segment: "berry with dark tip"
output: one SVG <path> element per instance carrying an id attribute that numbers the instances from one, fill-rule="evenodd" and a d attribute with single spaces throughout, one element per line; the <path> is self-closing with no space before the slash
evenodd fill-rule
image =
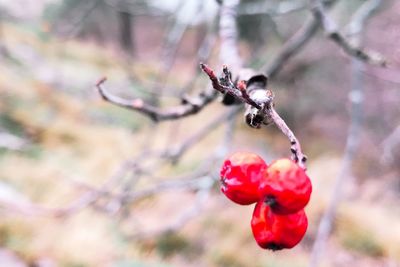
<path id="1" fill-rule="evenodd" d="M 251 226 L 254 238 L 259 246 L 265 249 L 275 250 L 279 250 L 287 248 L 291 248 L 298 244 L 301 241 L 305 234 L 308 226 L 308 221 L 305 213 L 303 209 L 295 213 L 286 215 L 282 215 L 274 213 L 270 206 L 262 200 L 256 204 L 251 222 Z"/>
<path id="2" fill-rule="evenodd" d="M 278 214 L 289 214 L 294 213 L 304 208 L 308 204 L 312 190 L 311 182 L 304 169 L 303 169 L 290 159 L 279 159 L 271 164 L 265 172 L 265 177 L 260 182 L 259 192 L 265 202 L 268 202 L 271 207 L 272 211 Z"/>

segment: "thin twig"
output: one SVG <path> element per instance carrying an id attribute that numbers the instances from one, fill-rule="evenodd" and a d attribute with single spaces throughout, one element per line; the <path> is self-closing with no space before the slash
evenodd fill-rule
<path id="1" fill-rule="evenodd" d="M 392 132 L 381 144 L 382 149 L 383 151 L 381 156 L 380 161 L 385 164 L 390 164 L 394 162 L 394 157 L 393 152 L 394 148 L 398 147 L 400 143 L 400 126 L 397 126 Z"/>
<path id="2" fill-rule="evenodd" d="M 131 16 L 135 17 L 138 16 L 152 16 L 154 17 L 165 16 L 169 15 L 166 11 L 162 9 L 155 6 L 153 6 L 150 8 L 137 6 L 135 3 L 131 3 L 128 1 L 125 2 L 126 5 L 123 9 L 122 7 L 118 5 L 118 2 L 107 0 L 103 0 L 104 4 L 105 4 L 112 8 L 117 12 L 125 12 Z"/>
<path id="3" fill-rule="evenodd" d="M 282 68 L 285 63 L 293 56 L 305 45 L 306 45 L 317 32 L 321 23 L 314 17 L 309 17 L 306 21 L 296 33 L 288 40 L 284 43 L 282 47 L 274 58 L 268 63 L 261 68 L 268 77 L 271 78 L 277 75 L 277 74 Z M 327 8 L 333 5 L 337 0 L 333 0 L 327 3 Z"/>
<path id="4" fill-rule="evenodd" d="M 307 158 L 302 152 L 301 146 L 300 143 L 294 134 L 284 121 L 275 110 L 272 104 L 271 103 L 269 113 L 273 120 L 275 124 L 289 140 L 291 145 L 292 158 L 295 162 L 299 162 L 298 163 L 301 168 L 306 169 L 305 162 L 306 164 Z"/>
<path id="5" fill-rule="evenodd" d="M 232 143 L 235 123 L 235 119 L 233 115 L 226 122 L 226 129 L 219 146 L 215 150 L 211 156 L 205 163 L 205 170 L 208 170 L 200 178 L 190 179 L 189 181 L 195 182 L 192 189 L 197 190 L 195 202 L 188 206 L 178 217 L 173 223 L 152 231 L 146 232 L 139 232 L 130 236 L 132 237 L 141 238 L 173 232 L 179 231 L 188 221 L 196 217 L 202 209 L 211 192 L 213 185 L 219 180 L 214 178 L 219 175 L 213 173 L 212 165 L 220 161 L 227 153 Z M 188 189 L 187 184 L 186 184 L 184 189 Z M 198 177 L 199 175 L 193 175 Z"/>
<path id="6" fill-rule="evenodd" d="M 348 40 L 340 33 L 336 24 L 333 20 L 327 13 L 323 4 L 320 0 L 310 0 L 311 4 L 311 10 L 314 16 L 321 24 L 328 37 L 332 39 L 335 43 L 342 47 L 344 51 L 353 57 L 355 57 L 365 62 L 373 65 L 386 66 L 386 60 L 380 55 L 374 52 L 368 52 L 360 48 L 356 45 L 352 43 Z"/>
<path id="7" fill-rule="evenodd" d="M 212 83 L 213 88 L 219 92 L 225 94 L 229 94 L 235 97 L 241 101 L 241 102 L 250 104 L 258 109 L 261 109 L 261 106 L 248 97 L 246 93 L 240 89 L 235 85 L 233 83 L 230 76 L 229 75 L 225 75 L 221 80 L 223 80 L 224 85 L 217 77 L 214 71 L 205 64 L 200 62 L 200 66 L 203 71 L 207 74 L 210 79 Z M 223 69 L 227 69 L 225 65 Z"/>
<path id="8" fill-rule="evenodd" d="M 221 40 L 220 51 L 220 59 L 222 63 L 231 66 L 236 73 L 242 66 L 242 61 L 240 56 L 238 47 L 237 42 L 238 35 L 237 30 L 236 20 L 237 14 L 237 10 L 240 0 L 224 0 L 220 8 L 220 22 L 219 35 Z"/>
<path id="9" fill-rule="evenodd" d="M 373 68 L 375 69 L 369 68 L 371 69 L 367 69 L 363 70 L 363 74 L 368 77 L 376 79 L 395 85 L 399 85 L 400 83 L 399 70 L 385 68 L 387 69 L 379 69 Z"/>
<path id="10" fill-rule="evenodd" d="M 205 36 L 200 45 L 197 51 L 197 57 L 196 62 L 202 62 L 207 61 L 210 57 L 212 53 L 216 43 L 217 39 L 216 33 L 215 26 L 217 20 L 217 16 L 212 23 L 208 23 L 207 28 L 207 30 Z M 198 67 L 199 66 L 195 65 L 195 73 L 193 76 L 186 84 L 183 88 L 184 88 L 181 93 L 181 95 L 189 92 L 193 89 L 197 79 L 200 77 L 201 71 Z"/>
<path id="11" fill-rule="evenodd" d="M 42 216 L 59 217 L 63 217 L 75 214 L 85 208 L 95 203 L 99 198 L 103 196 L 105 192 L 109 192 L 110 188 L 129 170 L 131 166 L 131 162 L 125 162 L 121 166 L 117 172 L 103 183 L 100 187 L 91 189 L 81 195 L 69 204 L 62 207 L 56 208 L 51 208 L 40 205 L 27 200 L 23 202 L 9 201 L 9 200 L 0 198 L 0 204 L 11 211 L 17 212 L 24 215 L 31 216 Z"/>
<path id="12" fill-rule="evenodd" d="M 202 177 L 197 177 L 189 179 L 177 179 L 169 181 L 162 182 L 157 184 L 152 187 L 138 191 L 134 192 L 127 192 L 119 196 L 124 198 L 126 202 L 130 202 L 131 203 L 138 200 L 143 199 L 152 195 L 157 194 L 161 192 L 180 189 L 183 190 L 196 190 L 202 187 L 204 183 L 210 181 L 210 178 L 207 176 L 200 176 Z"/>
<path id="13" fill-rule="evenodd" d="M 140 98 L 136 98 L 129 100 L 116 96 L 112 94 L 105 89 L 103 85 L 107 78 L 102 78 L 96 85 L 99 92 L 103 99 L 115 105 L 123 107 L 129 109 L 134 110 L 146 115 L 154 121 L 172 120 L 181 118 L 198 113 L 201 110 L 207 105 L 211 103 L 217 96 L 213 90 L 209 90 L 201 93 L 196 97 L 191 98 L 189 102 L 186 98 L 183 104 L 174 107 L 170 107 L 165 109 L 161 109 L 150 105 L 146 103 Z"/>
<path id="14" fill-rule="evenodd" d="M 271 78 L 275 76 L 282 68 L 287 61 L 293 56 L 317 33 L 319 26 L 319 22 L 313 18 L 308 18 L 304 24 L 289 40 L 285 42 L 280 50 L 274 58 L 268 63 L 261 68 L 267 76 Z"/>
<path id="15" fill-rule="evenodd" d="M 200 65 L 202 69 L 209 77 L 212 82 L 214 89 L 224 94 L 227 93 L 231 94 L 243 103 L 247 104 L 256 109 L 259 110 L 263 120 L 272 120 L 275 124 L 289 140 L 291 144 L 292 159 L 301 167 L 304 169 L 306 168 L 305 164 L 307 157 L 302 152 L 300 144 L 297 138 L 284 121 L 275 110 L 273 106 L 273 94 L 270 90 L 266 90 L 261 88 L 257 90 L 258 94 L 247 95 L 243 89 L 239 89 L 237 85 L 231 84 L 226 82 L 229 76 L 225 66 L 224 67 L 224 76 L 219 79 L 216 76 L 214 71 L 202 62 Z"/>
<path id="16" fill-rule="evenodd" d="M 175 164 L 179 160 L 186 151 L 195 144 L 204 138 L 214 130 L 218 128 L 222 123 L 235 117 L 241 109 L 243 107 L 237 106 L 232 109 L 211 121 L 198 131 L 182 142 L 181 141 L 180 145 L 169 150 L 165 152 L 165 157 L 171 158 L 171 159 Z"/>
<path id="17" fill-rule="evenodd" d="M 351 90 L 349 93 L 351 104 L 351 111 L 350 115 L 351 119 L 350 126 L 347 138 L 344 154 L 340 171 L 336 179 L 330 200 L 326 209 L 321 219 L 316 237 L 311 254 L 310 259 L 309 267 L 317 267 L 324 252 L 327 241 L 330 234 L 338 206 L 342 199 L 342 192 L 346 181 L 351 175 L 351 166 L 359 144 L 359 136 L 362 130 L 362 107 L 364 96 L 363 92 L 362 71 L 365 63 L 357 58 L 352 58 L 352 83 Z M 356 12 L 357 16 L 353 18 L 354 24 L 350 24 L 349 32 L 353 33 L 352 37 L 356 43 L 362 42 L 360 34 L 367 20 L 375 10 L 377 10 L 382 0 L 369 0 L 363 4 L 362 8 L 365 12 Z"/>
<path id="18" fill-rule="evenodd" d="M 238 15 L 240 16 L 244 16 L 251 15 L 249 16 L 259 15 L 278 16 L 286 15 L 297 11 L 301 11 L 307 8 L 307 5 L 305 1 L 282 1 L 276 5 L 276 3 L 270 4 L 256 2 L 254 3 L 249 3 L 243 4 L 239 6 Z"/>
<path id="19" fill-rule="evenodd" d="M 162 48 L 161 60 L 162 62 L 162 69 L 161 74 L 164 74 L 162 80 L 162 85 L 167 80 L 171 69 L 171 67 L 174 63 L 179 46 L 181 44 L 183 37 L 189 26 L 189 20 L 183 22 L 180 20 L 173 17 L 173 22 L 165 38 L 165 41 Z M 203 4 L 204 5 L 203 1 L 199 1 L 196 8 L 190 16 L 195 20 L 202 15 Z M 178 5 L 178 9 L 174 13 L 176 14 L 181 13 L 186 11 L 185 6 L 187 3 L 187 1 L 183 1 Z"/>
<path id="20" fill-rule="evenodd" d="M 86 6 L 80 6 L 81 3 L 78 4 L 78 8 L 81 13 L 77 15 L 74 15 L 68 22 L 69 28 L 63 32 L 60 32 L 68 39 L 70 39 L 76 36 L 82 28 L 85 21 L 96 8 L 101 4 L 101 0 L 93 0 L 90 2 L 89 0 Z"/>

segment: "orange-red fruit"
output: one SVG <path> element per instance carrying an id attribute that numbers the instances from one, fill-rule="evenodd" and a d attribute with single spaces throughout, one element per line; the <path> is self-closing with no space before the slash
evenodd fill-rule
<path id="1" fill-rule="evenodd" d="M 301 241 L 305 234 L 308 226 L 308 221 L 304 210 L 301 210 L 295 213 L 286 215 L 281 215 L 274 213 L 268 204 L 261 200 L 256 205 L 251 222 L 251 224 L 253 235 L 258 245 L 264 249 L 279 250 L 286 248 L 291 248 L 298 244 Z"/>
<path id="2" fill-rule="evenodd" d="M 224 161 L 220 174 L 221 179 L 221 190 L 229 199 L 238 204 L 247 205 L 257 202 L 260 198 L 259 191 L 259 184 L 261 179 L 263 179 L 267 166 L 263 159 L 254 153 L 242 152 L 236 152 L 230 156 L 227 160 Z"/>
<path id="3" fill-rule="evenodd" d="M 281 214 L 287 214 L 294 213 L 304 208 L 309 201 L 312 190 L 311 182 L 305 171 L 290 159 L 279 159 L 271 164 L 265 172 L 265 177 L 260 182 L 259 192 L 265 202 L 269 203 L 274 213 Z"/>

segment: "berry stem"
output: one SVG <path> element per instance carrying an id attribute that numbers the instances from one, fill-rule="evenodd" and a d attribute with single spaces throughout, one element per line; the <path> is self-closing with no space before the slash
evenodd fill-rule
<path id="1" fill-rule="evenodd" d="M 276 203 L 276 199 L 274 197 L 270 196 L 269 196 L 265 198 L 264 203 L 270 206 L 272 206 Z"/>
<path id="2" fill-rule="evenodd" d="M 292 160 L 296 162 L 301 168 L 306 169 L 306 165 L 305 164 L 307 160 L 307 157 L 303 154 L 300 143 L 293 132 L 287 125 L 285 122 L 276 111 L 273 106 L 274 105 L 270 105 L 269 110 L 269 114 L 273 120 L 275 124 L 281 131 L 285 136 L 287 136 L 291 144 Z"/>

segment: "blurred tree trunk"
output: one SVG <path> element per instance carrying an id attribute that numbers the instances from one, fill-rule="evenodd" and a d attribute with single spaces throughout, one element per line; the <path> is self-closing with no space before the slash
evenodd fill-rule
<path id="1" fill-rule="evenodd" d="M 134 34 L 132 34 L 134 28 L 133 25 L 133 21 L 134 19 L 132 15 L 128 12 L 126 12 L 121 10 L 119 11 L 118 12 L 119 28 L 120 36 L 120 43 L 121 47 L 128 55 L 133 56 L 135 55 L 134 36 Z"/>
<path id="2" fill-rule="evenodd" d="M 8 55 L 7 51 L 3 43 L 3 28 L 2 30 L 3 14 L 1 8 L 0 10 L 0 56 L 4 56 Z"/>

